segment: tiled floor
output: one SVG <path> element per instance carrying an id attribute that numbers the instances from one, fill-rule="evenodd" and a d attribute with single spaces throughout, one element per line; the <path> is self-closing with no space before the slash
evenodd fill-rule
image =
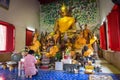
<path id="1" fill-rule="evenodd" d="M 83 70 L 81 67 L 78 74 L 65 72 L 63 71 L 48 70 L 41 70 L 39 69 L 38 75 L 32 77 L 32 79 L 27 78 L 26 79 L 24 75 L 19 77 L 18 76 L 18 72 L 17 68 L 10 72 L 8 69 L 4 70 L 1 68 L 0 69 L 0 80 L 89 80 L 89 74 L 84 74 Z M 101 60 L 97 60 L 96 63 L 97 64 L 101 65 L 102 67 L 102 72 L 100 73 L 96 73 L 96 75 L 108 75 L 112 76 L 113 80 L 120 80 L 120 71 L 116 68 L 104 60 L 100 59 Z M 2 78 L 4 79 L 1 79 Z"/>
<path id="2" fill-rule="evenodd" d="M 103 59 L 98 59 L 100 60 L 96 60 L 96 64 L 97 64 L 101 66 L 102 70 L 103 73 L 107 73 L 120 74 L 120 70 L 116 68 L 116 67 L 109 63 L 105 60 Z"/>

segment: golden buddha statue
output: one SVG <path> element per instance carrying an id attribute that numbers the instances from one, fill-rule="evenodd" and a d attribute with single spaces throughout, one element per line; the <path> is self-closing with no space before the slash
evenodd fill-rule
<path id="1" fill-rule="evenodd" d="M 55 45 L 51 47 L 49 52 L 45 54 L 47 58 L 48 56 L 48 58 L 51 57 L 55 57 L 56 54 L 59 50 L 58 46 Z"/>
<path id="2" fill-rule="evenodd" d="M 86 27 L 88 27 L 86 23 L 85 26 L 85 27 L 83 31 L 83 36 L 86 40 L 88 45 L 90 43 L 90 39 L 91 31 Z"/>
<path id="3" fill-rule="evenodd" d="M 76 32 L 75 22 L 75 18 L 72 17 L 68 15 L 68 11 L 66 6 L 63 4 L 63 6 L 61 8 L 61 18 L 59 18 L 56 22 L 54 27 L 54 31 L 60 30 L 59 31 L 62 33 L 60 34 L 67 32 Z"/>
<path id="4" fill-rule="evenodd" d="M 72 47 L 73 45 L 68 37 L 67 41 L 66 45 L 65 43 L 66 47 Z"/>
<path id="5" fill-rule="evenodd" d="M 96 38 L 95 34 L 92 34 L 92 36 L 90 40 L 90 43 L 91 45 L 94 44 L 95 41 L 97 41 L 97 36 Z"/>
<path id="6" fill-rule="evenodd" d="M 86 44 L 86 40 L 83 36 L 83 32 L 80 32 L 80 33 L 75 41 L 75 46 L 74 44 L 75 49 L 82 49 Z"/>
<path id="7" fill-rule="evenodd" d="M 30 48 L 28 49 L 34 50 L 36 53 L 40 54 L 40 49 L 39 49 L 41 45 L 38 39 L 39 35 L 39 34 L 36 29 L 33 37 L 32 45 L 28 47 Z"/>
<path id="8" fill-rule="evenodd" d="M 86 46 L 88 47 L 88 50 L 84 52 L 83 56 L 85 57 L 89 57 L 89 56 L 93 55 L 93 49 L 91 44 L 87 44 Z"/>

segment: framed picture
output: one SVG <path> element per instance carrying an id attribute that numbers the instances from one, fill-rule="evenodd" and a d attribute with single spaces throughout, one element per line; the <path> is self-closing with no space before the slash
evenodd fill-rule
<path id="1" fill-rule="evenodd" d="M 0 0 L 0 7 L 2 7 L 6 9 L 9 9 L 10 0 Z"/>

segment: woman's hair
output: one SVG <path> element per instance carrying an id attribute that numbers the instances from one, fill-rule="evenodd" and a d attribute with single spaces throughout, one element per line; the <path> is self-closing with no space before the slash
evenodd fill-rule
<path id="1" fill-rule="evenodd" d="M 34 54 L 34 51 L 33 50 L 29 50 L 28 54 Z"/>

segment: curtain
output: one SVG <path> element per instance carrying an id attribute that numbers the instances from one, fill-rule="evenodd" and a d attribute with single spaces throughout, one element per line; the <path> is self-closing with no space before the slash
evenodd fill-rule
<path id="1" fill-rule="evenodd" d="M 107 17 L 108 23 L 108 30 L 109 42 L 110 46 L 109 47 L 110 49 L 116 51 L 120 51 L 120 7 L 118 7 L 114 6 L 111 12 Z"/>
<path id="2" fill-rule="evenodd" d="M 10 24 L 11 25 L 7 26 L 7 38 L 6 42 L 7 44 L 6 49 L 7 47 L 7 52 L 11 52 L 14 51 L 15 45 L 14 47 L 15 43 L 14 45 L 15 39 L 15 30 L 14 26 Z"/>
<path id="3" fill-rule="evenodd" d="M 100 26 L 100 47 L 105 50 L 107 49 L 106 36 L 105 24 L 104 24 Z"/>
<path id="4" fill-rule="evenodd" d="M 26 46 L 30 46 L 32 42 L 33 38 L 33 31 L 26 29 Z"/>

